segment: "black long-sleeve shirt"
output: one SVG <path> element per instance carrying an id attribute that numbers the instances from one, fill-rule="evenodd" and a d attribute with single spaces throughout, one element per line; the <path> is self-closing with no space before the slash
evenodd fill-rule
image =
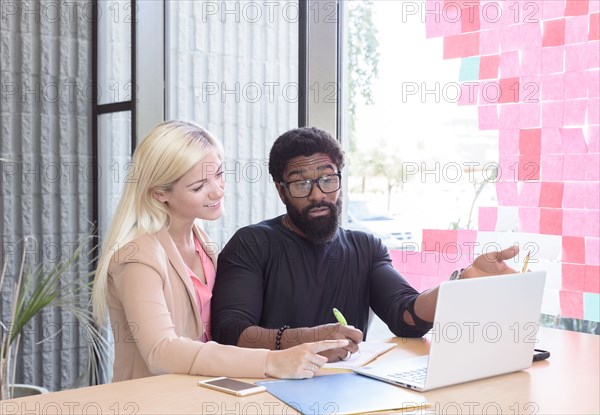
<path id="1" fill-rule="evenodd" d="M 386 323 L 395 335 L 403 337 L 421 337 L 431 328 L 431 324 L 418 319 L 416 326 L 407 325 L 403 319 L 404 310 L 411 307 L 418 294 L 393 267 L 387 250 L 379 239 L 367 233 L 339 228 L 332 242 L 317 246 L 282 226 L 281 216 L 239 229 L 219 255 L 216 280 L 212 301 L 212 334 L 214 340 L 224 344 L 237 344 L 240 335 L 249 326 L 277 329 L 284 325 L 292 327 L 309 327 L 336 322 L 331 309 L 337 308 L 345 315 L 348 324 L 362 330 L 366 338 L 369 310 L 369 306 Z"/>

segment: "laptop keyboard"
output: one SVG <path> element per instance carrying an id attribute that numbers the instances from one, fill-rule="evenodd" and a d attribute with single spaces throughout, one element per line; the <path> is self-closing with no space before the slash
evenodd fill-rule
<path id="1" fill-rule="evenodd" d="M 422 367 L 417 369 L 400 372 L 391 374 L 390 376 L 395 378 L 404 380 L 408 381 L 412 383 L 424 384 L 426 379 L 427 371 L 427 367 Z"/>

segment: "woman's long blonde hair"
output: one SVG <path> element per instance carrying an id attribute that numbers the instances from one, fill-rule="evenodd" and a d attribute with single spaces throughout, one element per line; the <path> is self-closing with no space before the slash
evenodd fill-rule
<path id="1" fill-rule="evenodd" d="M 180 121 L 167 121 L 155 127 L 138 146 L 134 152 L 128 176 L 113 218 L 103 243 L 93 286 L 92 301 L 95 318 L 101 325 L 106 317 L 107 311 L 108 279 L 108 269 L 113 254 L 127 243 L 144 234 L 153 234 L 169 223 L 169 213 L 165 206 L 154 197 L 155 191 L 168 191 L 179 178 L 200 161 L 211 151 L 216 151 L 220 158 L 224 159 L 222 145 L 209 132 L 190 122 Z"/>

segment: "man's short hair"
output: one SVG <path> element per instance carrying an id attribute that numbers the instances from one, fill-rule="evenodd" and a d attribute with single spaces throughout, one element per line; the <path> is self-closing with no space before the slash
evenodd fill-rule
<path id="1" fill-rule="evenodd" d="M 269 172 L 275 182 L 281 182 L 283 179 L 283 173 L 289 161 L 294 158 L 300 156 L 310 156 L 317 153 L 327 154 L 340 171 L 344 165 L 344 153 L 339 142 L 335 139 L 327 132 L 314 127 L 302 127 L 290 130 L 279 136 L 272 146 L 269 157 Z"/>

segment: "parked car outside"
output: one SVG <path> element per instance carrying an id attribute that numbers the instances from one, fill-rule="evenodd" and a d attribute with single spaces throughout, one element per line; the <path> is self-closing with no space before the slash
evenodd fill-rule
<path id="1" fill-rule="evenodd" d="M 347 209 L 348 217 L 346 228 L 351 229 L 359 230 L 371 233 L 380 238 L 389 249 L 410 249 L 413 245 L 413 233 L 403 222 L 386 211 L 378 207 L 375 202 L 363 200 L 349 200 Z"/>

